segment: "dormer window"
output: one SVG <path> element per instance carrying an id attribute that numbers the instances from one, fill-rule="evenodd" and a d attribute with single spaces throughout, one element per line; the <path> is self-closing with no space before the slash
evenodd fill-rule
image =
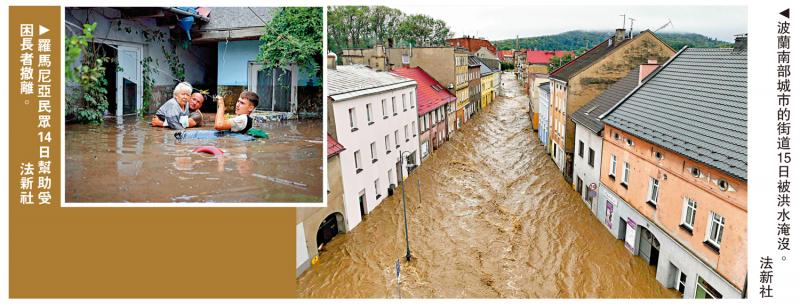
<path id="1" fill-rule="evenodd" d="M 721 191 L 727 191 L 729 188 L 730 187 L 728 182 L 725 180 L 723 179 L 719 179 L 721 180 L 718 180 L 717 184 Z"/>

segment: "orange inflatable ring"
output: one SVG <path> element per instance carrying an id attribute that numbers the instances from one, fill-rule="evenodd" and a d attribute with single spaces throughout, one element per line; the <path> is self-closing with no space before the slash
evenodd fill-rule
<path id="1" fill-rule="evenodd" d="M 201 146 L 194 149 L 193 152 L 200 153 L 206 153 L 214 155 L 214 156 L 221 155 L 224 153 L 222 150 L 213 146 Z"/>

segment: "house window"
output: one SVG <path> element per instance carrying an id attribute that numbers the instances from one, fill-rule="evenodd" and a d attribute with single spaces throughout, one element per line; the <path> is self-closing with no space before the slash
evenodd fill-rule
<path id="1" fill-rule="evenodd" d="M 368 103 L 366 106 L 367 115 L 368 125 L 371 125 L 375 122 L 373 122 L 372 103 Z"/>
<path id="2" fill-rule="evenodd" d="M 392 102 L 392 108 L 393 116 L 396 116 L 397 114 L 397 110 L 396 101 L 395 97 L 392 97 L 391 104 Z"/>
<path id="3" fill-rule="evenodd" d="M 376 199 L 380 199 L 381 195 L 382 197 L 380 190 L 381 192 L 380 182 L 379 178 L 376 178 L 374 182 L 375 193 L 376 195 Z"/>
<path id="4" fill-rule="evenodd" d="M 412 109 L 415 108 L 415 96 L 413 91 L 412 90 L 409 94 L 410 98 L 410 104 Z"/>
<path id="5" fill-rule="evenodd" d="M 698 277 L 696 289 L 695 298 L 708 299 L 718 299 L 722 298 L 722 295 L 702 278 L 698 274 Z"/>
<path id="6" fill-rule="evenodd" d="M 590 189 L 588 185 L 585 186 L 584 201 L 588 203 L 591 201 L 590 193 Z"/>
<path id="7" fill-rule="evenodd" d="M 412 121 L 411 128 L 413 132 L 413 128 L 417 127 L 416 126 L 416 121 Z M 416 132 L 415 134 L 414 132 L 412 136 L 416 136 Z"/>
<path id="8" fill-rule="evenodd" d="M 578 153 L 579 157 L 583 158 L 584 156 L 584 143 L 581 141 L 579 141 L 579 149 Z"/>
<path id="9" fill-rule="evenodd" d="M 647 203 L 651 205 L 652 206 L 656 206 L 657 204 L 658 195 L 659 191 L 659 181 L 656 179 L 651 177 L 650 180 L 648 196 Z"/>
<path id="10" fill-rule="evenodd" d="M 693 167 L 689 169 L 693 177 L 699 178 L 701 176 L 701 172 L 699 168 Z"/>
<path id="11" fill-rule="evenodd" d="M 594 167 L 594 164 L 595 152 L 593 149 L 589 148 L 589 151 L 588 164 L 590 167 Z"/>
<path id="12" fill-rule="evenodd" d="M 583 196 L 583 181 L 580 177 L 576 177 L 576 189 L 579 195 L 582 196 Z"/>
<path id="13" fill-rule="evenodd" d="M 350 124 L 351 128 L 351 132 L 356 131 L 358 130 L 357 125 L 356 112 L 355 108 L 350 108 L 349 111 Z"/>
<path id="14" fill-rule="evenodd" d="M 724 228 L 725 220 L 722 216 L 712 211 L 710 212 L 708 229 L 706 233 L 706 242 L 711 244 L 718 249 L 720 246 Z"/>
<path id="15" fill-rule="evenodd" d="M 396 146 L 396 148 L 398 148 L 400 147 L 399 142 L 400 144 L 399 139 L 399 130 L 395 130 L 394 135 L 395 142 Z"/>
<path id="16" fill-rule="evenodd" d="M 402 94 L 402 98 L 403 110 L 404 112 L 407 111 L 406 94 Z"/>
<path id="17" fill-rule="evenodd" d="M 681 222 L 681 226 L 689 230 L 693 230 L 693 226 L 695 219 L 697 208 L 697 202 L 690 198 L 686 197 L 684 200 L 684 204 L 682 212 Z"/>
<path id="18" fill-rule="evenodd" d="M 388 118 L 387 106 L 386 99 L 383 99 L 381 100 L 382 114 L 384 118 Z"/>
<path id="19" fill-rule="evenodd" d="M 297 93 L 297 81 L 292 82 L 294 73 L 296 73 L 297 65 L 292 65 L 289 67 L 272 69 L 266 68 L 260 63 L 253 61 L 248 63 L 247 69 L 248 79 L 247 90 L 256 92 L 259 97 L 259 101 L 258 110 L 287 112 L 291 111 L 291 107 Z"/>
<path id="20" fill-rule="evenodd" d="M 391 147 L 389 135 L 385 135 L 385 148 L 388 155 L 391 151 Z"/>
<path id="21" fill-rule="evenodd" d="M 355 163 L 356 173 L 360 173 L 363 170 L 362 167 L 360 153 L 360 151 L 355 151 L 354 154 L 354 159 Z"/>
<path id="22" fill-rule="evenodd" d="M 387 179 L 388 177 L 387 183 L 391 186 L 393 182 L 394 178 L 393 169 L 390 168 L 387 173 Z"/>
<path id="23" fill-rule="evenodd" d="M 617 159 L 616 155 L 612 154 L 611 153 L 610 160 L 610 165 L 609 176 L 613 178 L 615 178 L 616 175 Z"/>
<path id="24" fill-rule="evenodd" d="M 378 161 L 377 151 L 377 147 L 375 142 L 372 142 L 370 145 L 371 153 L 372 163 L 374 163 Z"/>
<path id="25" fill-rule="evenodd" d="M 408 125 L 404 125 L 404 131 L 405 141 L 408 142 L 409 140 L 409 132 Z"/>
<path id="26" fill-rule="evenodd" d="M 679 276 L 676 281 L 675 289 L 679 291 L 681 293 L 685 293 L 686 284 L 687 276 L 685 273 L 679 270 L 678 272 L 678 276 Z"/>
<path id="27" fill-rule="evenodd" d="M 621 185 L 623 185 L 623 187 L 627 188 L 629 178 L 630 170 L 630 166 L 628 162 L 624 162 L 623 165 L 623 174 L 621 182 Z"/>

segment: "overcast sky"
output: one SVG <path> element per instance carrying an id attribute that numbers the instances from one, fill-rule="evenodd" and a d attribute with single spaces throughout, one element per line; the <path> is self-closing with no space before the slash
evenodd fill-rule
<path id="1" fill-rule="evenodd" d="M 673 25 L 660 31 L 665 32 L 683 32 L 696 33 L 726 41 L 732 42 L 735 34 L 747 33 L 747 8 L 743 6 L 588 6 L 491 6 L 399 6 L 389 5 L 408 14 L 425 14 L 445 21 L 457 37 L 465 35 L 474 35 L 493 40 L 536 36 L 556 34 L 572 30 L 594 30 L 611 31 L 622 26 L 623 14 L 630 18 L 634 18 L 633 27 L 635 33 L 647 29 L 655 30 L 671 20 Z M 626 20 L 626 29 L 630 29 L 630 21 Z"/>

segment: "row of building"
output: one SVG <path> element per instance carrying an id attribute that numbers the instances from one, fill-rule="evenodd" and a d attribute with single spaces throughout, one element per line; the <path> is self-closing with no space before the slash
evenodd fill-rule
<path id="1" fill-rule="evenodd" d="M 614 35 L 573 60 L 548 74 L 530 73 L 526 79 L 533 111 L 538 118 L 537 137 L 552 159 L 592 212 L 614 237 L 623 241 L 626 248 L 656 267 L 656 278 L 664 287 L 677 289 L 685 298 L 724 298 L 745 297 L 747 292 L 747 59 L 746 36 L 737 37 L 733 48 L 686 48 L 676 51 L 648 30 L 633 35 L 620 28 Z"/>
<path id="2" fill-rule="evenodd" d="M 390 196 L 411 171 L 417 167 L 456 133 L 470 118 L 493 102 L 500 92 L 500 63 L 495 54 L 496 48 L 485 40 L 471 37 L 449 40 L 450 46 L 402 48 L 385 48 L 381 45 L 364 49 L 346 49 L 341 52 L 341 65 L 337 65 L 337 56 L 331 52 L 328 56 L 327 90 L 328 147 L 327 151 L 328 205 L 324 208 L 297 208 L 297 244 L 297 275 L 308 268 L 320 249 L 336 235 L 353 229 L 386 198 Z"/>

